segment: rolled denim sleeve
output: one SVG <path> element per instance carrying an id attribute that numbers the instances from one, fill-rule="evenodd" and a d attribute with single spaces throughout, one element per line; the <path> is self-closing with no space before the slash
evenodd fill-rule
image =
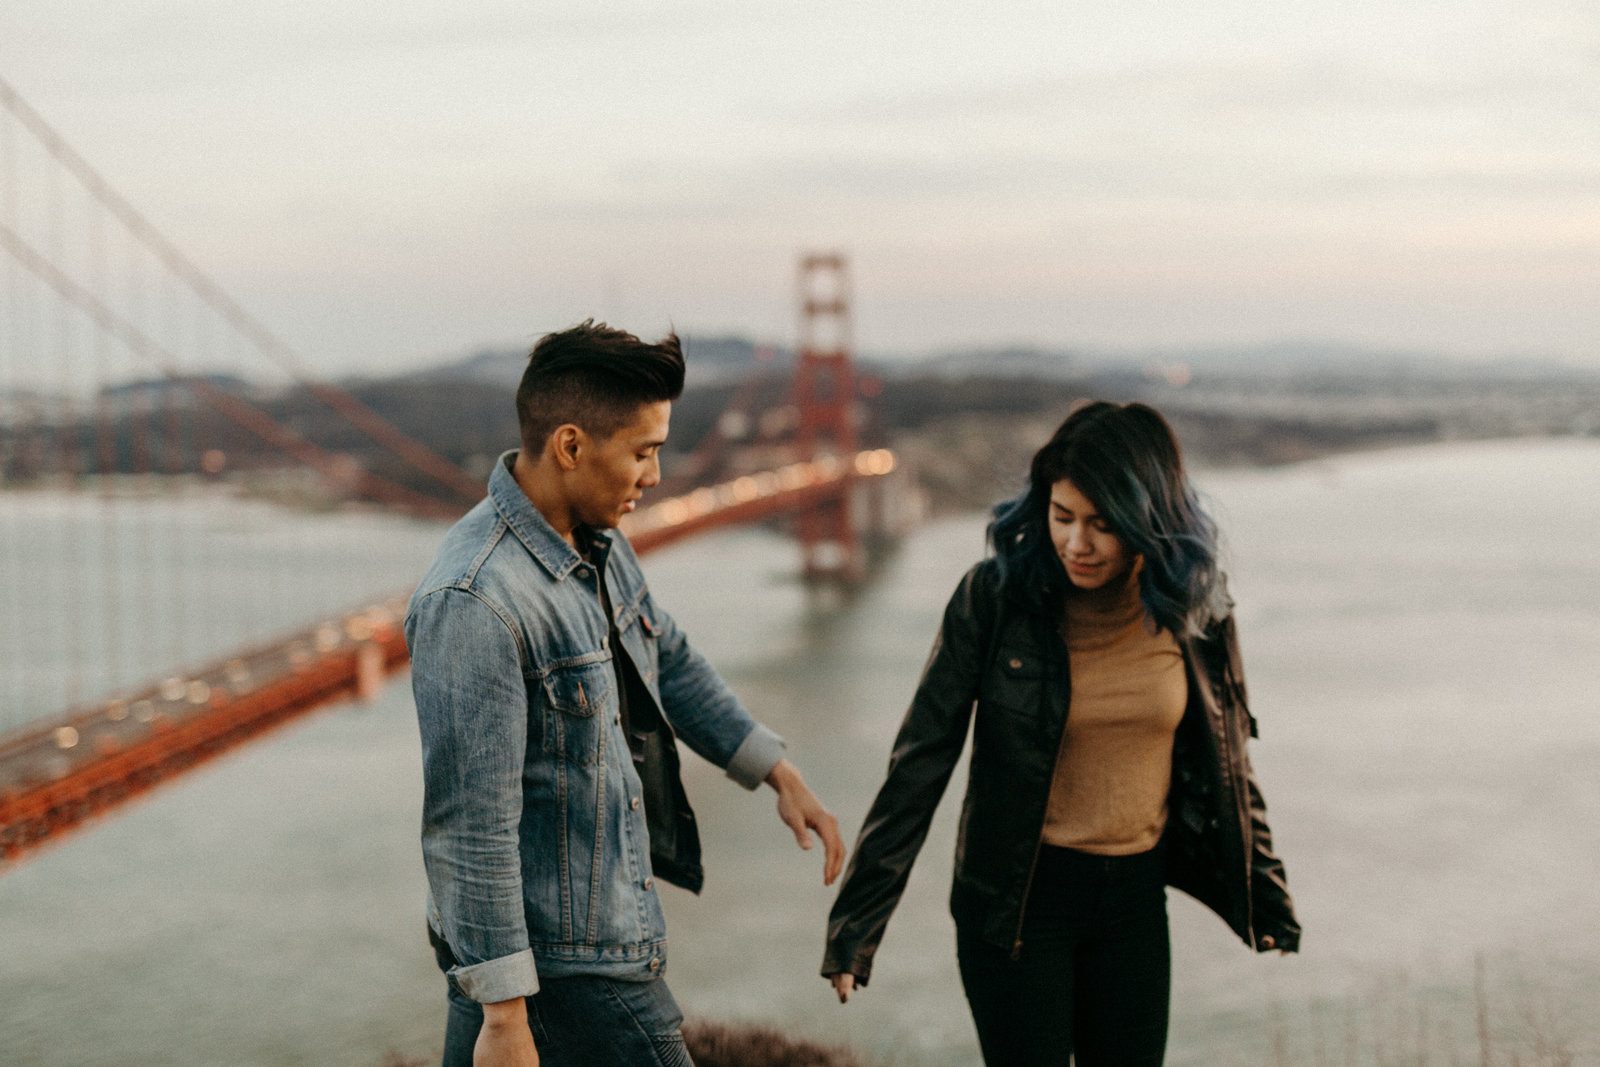
<path id="1" fill-rule="evenodd" d="M 748 790 L 753 790 L 763 782 L 776 764 L 785 754 L 786 746 L 783 738 L 757 721 L 728 762 L 726 769 L 727 775 Z"/>
<path id="2" fill-rule="evenodd" d="M 499 610 L 468 590 L 449 586 L 416 598 L 405 624 L 412 660 L 412 681 L 421 738 L 423 777 L 422 851 L 438 925 L 458 964 L 449 972 L 464 995 L 488 1004 L 534 993 L 538 988 L 523 899 L 519 829 L 524 805 L 522 783 L 528 731 L 528 699 L 522 672 L 522 650 L 515 633 Z"/>
<path id="3" fill-rule="evenodd" d="M 693 751 L 725 770 L 728 776 L 748 790 L 756 789 L 784 755 L 785 743 L 779 735 L 755 721 L 710 663 L 690 645 L 682 629 L 648 596 L 646 608 L 656 628 L 661 704 L 668 721 Z"/>

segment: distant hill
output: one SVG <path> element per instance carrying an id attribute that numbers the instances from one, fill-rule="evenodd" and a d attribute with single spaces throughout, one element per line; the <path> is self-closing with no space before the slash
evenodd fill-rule
<path id="1" fill-rule="evenodd" d="M 1477 359 L 1456 358 L 1437 352 L 1322 342 L 1283 341 L 1263 344 L 1114 350 L 1018 345 L 954 348 L 931 353 L 892 356 L 857 356 L 860 369 L 887 378 L 932 377 L 950 380 L 977 376 L 1011 379 L 1069 380 L 1095 374 L 1142 374 L 1153 379 L 1181 377 L 1302 379 L 1505 381 L 1600 378 L 1600 370 L 1584 370 L 1556 359 L 1522 355 Z M 792 365 L 792 348 L 764 346 L 738 335 L 684 335 L 691 388 L 737 379 L 762 362 L 774 368 Z M 397 379 L 412 382 L 447 381 L 485 383 L 515 388 L 528 356 L 523 349 L 488 348 Z"/>
<path id="2" fill-rule="evenodd" d="M 921 358 L 862 360 L 864 405 L 860 434 L 864 447 L 894 446 L 940 508 L 981 508 L 1015 487 L 1029 457 L 1076 401 L 1088 398 L 1151 402 L 1172 421 L 1190 458 L 1202 465 L 1294 462 L 1346 450 L 1436 441 L 1538 435 L 1600 436 L 1600 370 L 1571 369 L 1549 360 L 1459 362 L 1434 355 L 1331 345 L 1283 344 L 1118 354 L 1019 346 L 948 351 Z M 488 348 L 419 373 L 344 383 L 364 404 L 477 477 L 487 473 L 498 453 L 518 443 L 513 394 L 527 358 L 521 351 Z M 768 370 L 745 397 L 755 411 L 781 414 L 789 399 L 792 352 L 760 349 L 741 336 L 687 336 L 690 384 L 674 407 L 672 434 L 662 460 L 670 475 L 691 470 L 683 460 L 714 427 L 753 369 Z M 355 458 L 369 471 L 429 493 L 436 488 L 303 387 L 273 388 L 215 375 L 208 384 L 243 398 L 321 447 Z M 136 440 L 135 420 L 174 405 L 187 407 L 185 439 L 216 442 L 235 473 L 281 466 L 282 454 L 193 398 L 181 382 L 143 381 L 114 386 L 104 396 L 117 425 L 110 441 Z M 93 471 L 103 463 L 96 412 L 61 440 L 77 441 L 79 470 Z M 0 447 L 0 474 L 24 480 L 31 476 L 27 449 Z M 49 408 L 49 398 L 0 394 L 0 410 Z M 196 458 L 184 454 L 163 462 L 166 470 L 186 469 Z M 124 470 L 133 455 L 123 448 L 112 461 Z"/>
<path id="3" fill-rule="evenodd" d="M 942 377 L 992 376 L 1068 379 L 1087 373 L 1132 370 L 1163 376 L 1171 368 L 1184 367 L 1189 374 L 1218 377 L 1261 376 L 1277 379 L 1358 378 L 1373 380 L 1407 379 L 1530 380 L 1595 377 L 1600 371 L 1585 371 L 1553 358 L 1518 355 L 1478 359 L 1458 358 L 1435 352 L 1316 342 L 1275 342 L 1252 345 L 1179 347 L 1117 351 L 1019 346 L 960 349 L 875 364 L 893 375 L 932 374 Z"/>
<path id="4" fill-rule="evenodd" d="M 689 385 L 700 385 L 744 374 L 761 362 L 783 367 L 792 363 L 792 352 L 784 348 L 759 345 L 743 337 L 731 336 L 702 336 L 683 334 Z M 406 382 L 452 381 L 485 383 L 515 389 L 527 364 L 527 349 L 497 349 L 487 348 L 465 357 L 402 376 L 398 380 Z M 758 354 L 765 356 L 765 360 L 758 360 Z"/>

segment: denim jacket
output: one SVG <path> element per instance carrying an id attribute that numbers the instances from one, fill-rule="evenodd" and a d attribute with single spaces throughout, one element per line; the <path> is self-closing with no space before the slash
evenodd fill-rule
<path id="1" fill-rule="evenodd" d="M 429 926 L 447 942 L 456 963 L 448 975 L 462 993 L 486 1004 L 533 994 L 540 976 L 586 974 L 641 981 L 661 974 L 666 963 L 664 917 L 656 892 L 641 785 L 621 725 L 618 686 L 594 567 L 603 568 L 620 638 L 672 730 L 691 748 L 749 790 L 757 787 L 782 755 L 782 739 L 755 721 L 649 593 L 632 548 L 620 534 L 595 532 L 588 562 L 566 543 L 534 508 L 511 474 L 512 451 L 492 470 L 488 495 L 450 530 L 411 600 L 406 619 L 424 774 L 422 848 L 429 881 Z"/>

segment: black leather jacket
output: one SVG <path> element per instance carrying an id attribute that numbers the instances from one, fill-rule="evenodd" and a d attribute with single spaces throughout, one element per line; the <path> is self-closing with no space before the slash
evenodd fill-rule
<path id="1" fill-rule="evenodd" d="M 956 848 L 950 909 L 961 932 L 1018 952 L 1024 907 L 1038 854 L 1047 801 L 1070 696 L 1067 649 L 1058 632 L 1059 601 L 1046 591 L 1005 582 L 1001 561 L 990 557 L 969 570 L 950 601 L 922 678 L 893 748 L 887 777 L 869 811 L 829 921 L 822 974 L 853 973 L 860 985 L 869 978 L 872 960 L 973 723 L 973 747 Z M 1248 709 L 1232 617 L 1213 623 L 1204 636 L 1179 638 L 1190 680 L 1188 706 L 1176 733 L 1167 830 L 1168 881 L 1216 911 L 1246 943 L 1261 951 L 1298 949 L 1299 934 L 1281 862 L 1272 852 L 1264 804 L 1250 768 L 1246 746 L 1256 727 Z"/>

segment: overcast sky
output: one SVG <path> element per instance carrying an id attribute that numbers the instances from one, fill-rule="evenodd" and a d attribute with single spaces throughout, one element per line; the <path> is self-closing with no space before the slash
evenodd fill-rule
<path id="1" fill-rule="evenodd" d="M 550 0 L 367 1 L 7 0 L 0 7 L 0 73 L 149 218 L 305 356 L 329 372 L 410 366 L 484 345 L 517 344 L 592 314 L 644 333 L 737 331 L 765 341 L 793 339 L 795 258 L 803 249 L 842 248 L 852 257 L 860 348 L 879 353 L 1005 342 L 1120 349 L 1318 339 L 1482 357 L 1540 353 L 1600 367 L 1600 6 L 1592 0 L 1405 0 L 1021 2 Z"/>

